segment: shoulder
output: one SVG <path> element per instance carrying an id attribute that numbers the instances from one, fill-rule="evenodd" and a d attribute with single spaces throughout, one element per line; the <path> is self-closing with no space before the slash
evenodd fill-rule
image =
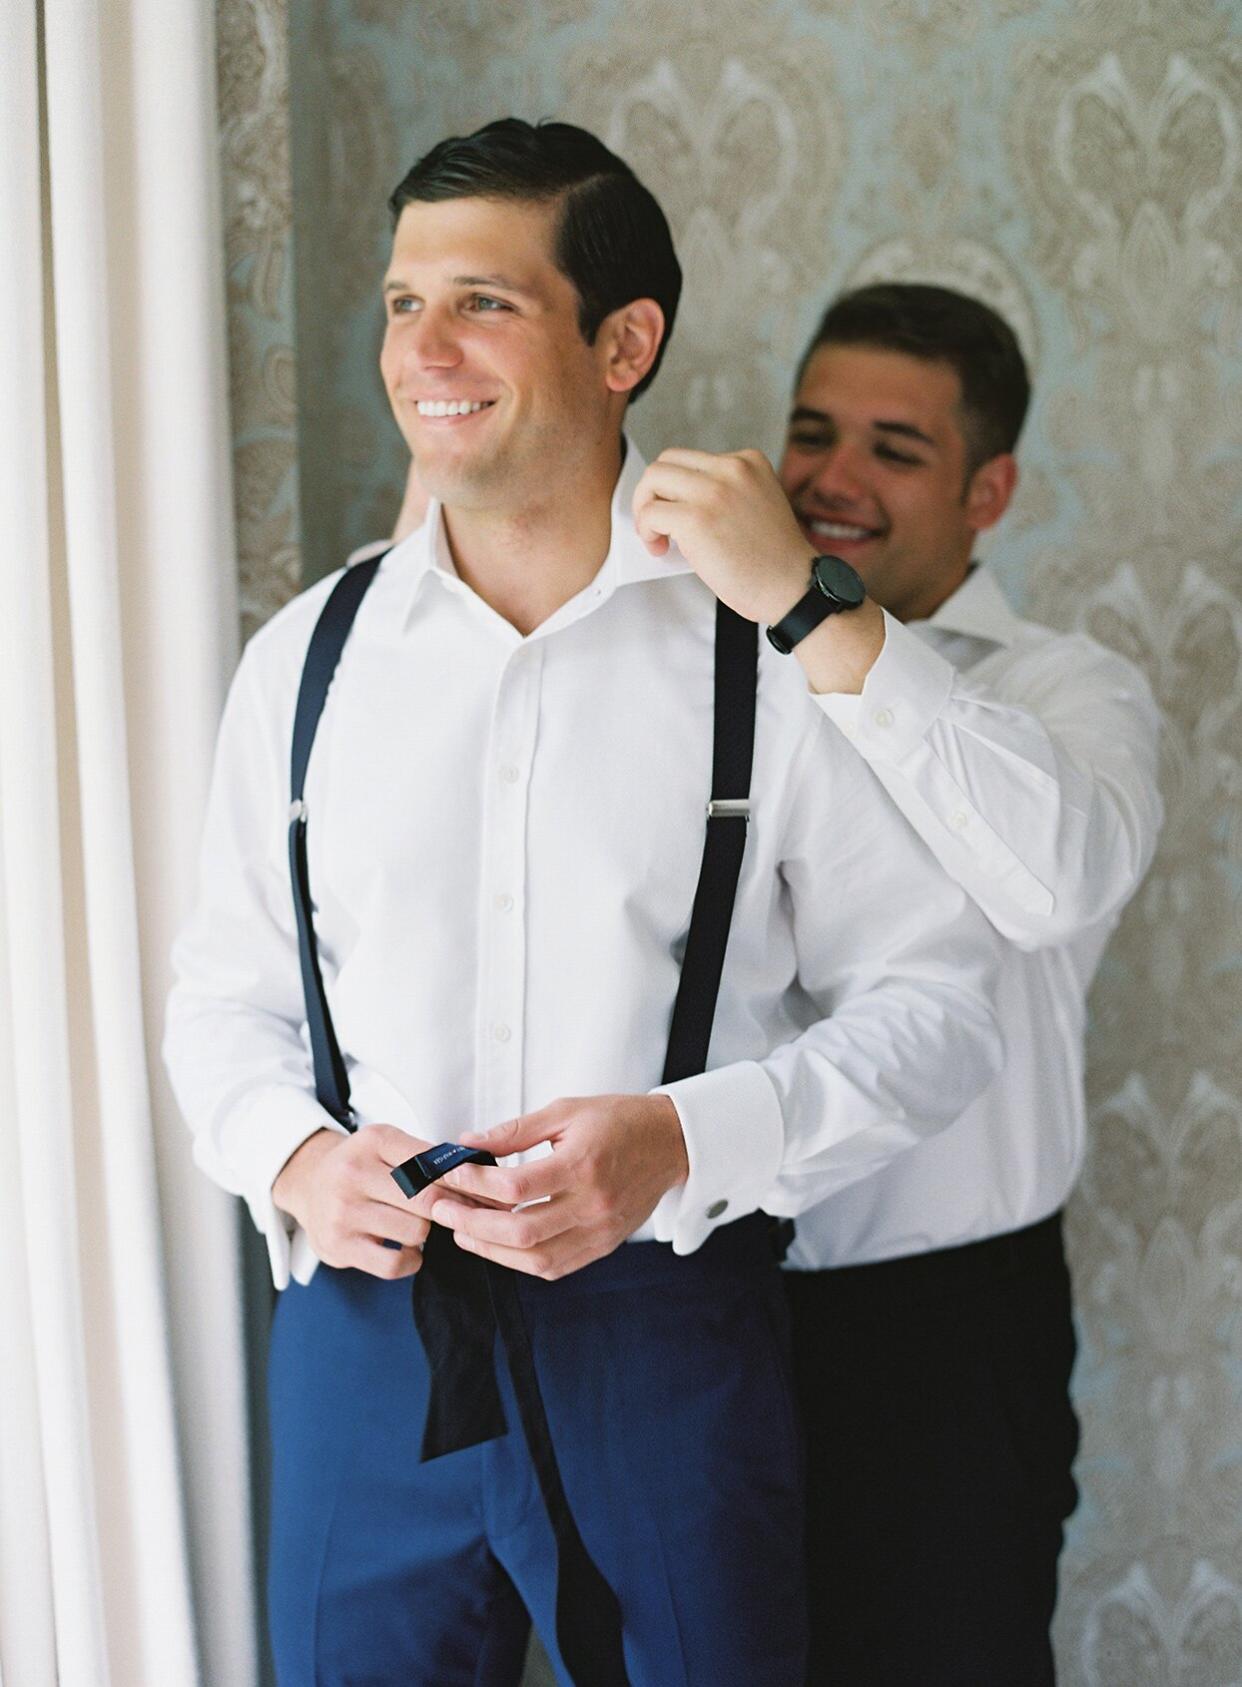
<path id="1" fill-rule="evenodd" d="M 371 574 L 370 564 L 378 558 L 362 558 L 312 584 L 286 605 L 252 636 L 244 650 L 239 672 L 249 683 L 280 691 L 299 681 L 314 630 L 330 597 L 346 576 L 353 576 L 356 570 Z M 358 612 L 358 627 L 361 632 L 377 613 L 382 615 L 391 610 L 393 593 L 398 584 L 382 561 L 379 571 L 365 589 L 365 598 Z"/>
<path id="2" fill-rule="evenodd" d="M 225 718 L 233 723 L 234 732 L 251 733 L 283 744 L 291 733 L 298 692 L 312 634 L 326 602 L 347 570 L 341 569 L 311 585 L 270 618 L 247 642 L 230 689 Z"/>
<path id="3" fill-rule="evenodd" d="M 331 593 L 347 570 L 342 568 L 316 582 L 292 599 L 251 636 L 243 653 L 243 664 L 260 671 L 276 667 L 295 657 L 300 664 L 316 623 Z"/>

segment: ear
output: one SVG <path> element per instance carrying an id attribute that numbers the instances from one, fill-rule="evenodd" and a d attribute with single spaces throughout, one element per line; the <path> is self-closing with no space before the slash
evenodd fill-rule
<path id="1" fill-rule="evenodd" d="M 1013 454 L 1002 453 L 984 462 L 975 472 L 968 485 L 965 498 L 966 519 L 970 527 L 978 532 L 989 529 L 999 521 L 1010 504 L 1018 480 L 1018 467 Z"/>
<path id="2" fill-rule="evenodd" d="M 662 308 L 651 298 L 634 300 L 604 318 L 597 341 L 606 357 L 605 378 L 609 391 L 629 394 L 652 368 L 663 339 L 665 322 Z"/>

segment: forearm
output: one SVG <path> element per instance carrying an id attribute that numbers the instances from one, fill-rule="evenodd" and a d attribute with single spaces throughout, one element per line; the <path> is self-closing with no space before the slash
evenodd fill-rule
<path id="1" fill-rule="evenodd" d="M 860 694 L 885 642 L 885 618 L 880 606 L 868 598 L 858 608 L 830 616 L 795 646 L 792 653 L 805 673 L 809 689 L 816 694 L 832 693 L 854 695 Z"/>
<path id="2" fill-rule="evenodd" d="M 999 1070 L 1003 1052 L 995 1018 L 981 982 L 958 985 L 894 980 L 833 1015 L 758 1061 L 737 1063 L 668 1087 L 682 1121 L 690 1168 L 689 1179 L 656 1209 L 657 1235 L 683 1253 L 699 1246 L 713 1227 L 757 1209 L 792 1217 L 860 1179 L 952 1124 Z"/>
<path id="3" fill-rule="evenodd" d="M 891 622 L 885 647 L 860 696 L 823 696 L 820 707 L 848 737 L 942 866 L 1007 938 L 1026 948 L 1065 941 L 1124 906 L 1150 863 L 1162 815 L 1156 780 L 1158 716 L 1142 679 L 1111 653 L 1089 649 L 1065 682 L 1017 672 L 1005 697 L 964 677 L 909 630 Z"/>

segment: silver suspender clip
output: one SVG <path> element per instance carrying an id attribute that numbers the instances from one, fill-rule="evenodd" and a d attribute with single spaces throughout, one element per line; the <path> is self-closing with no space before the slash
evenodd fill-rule
<path id="1" fill-rule="evenodd" d="M 708 819 L 727 818 L 739 818 L 748 822 L 750 810 L 750 799 L 717 799 L 709 801 L 707 808 Z"/>
<path id="2" fill-rule="evenodd" d="M 300 798 L 293 801 L 290 805 L 288 815 L 290 823 L 306 821 L 308 810 L 306 802 Z"/>

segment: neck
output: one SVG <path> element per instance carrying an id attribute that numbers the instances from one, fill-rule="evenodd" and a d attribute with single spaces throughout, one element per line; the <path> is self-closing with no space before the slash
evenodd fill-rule
<path id="1" fill-rule="evenodd" d="M 896 616 L 902 622 L 930 619 L 936 612 L 964 583 L 971 565 L 969 556 L 954 564 L 950 570 L 937 576 L 934 581 L 930 581 L 902 605 Z"/>
<path id="2" fill-rule="evenodd" d="M 611 500 L 622 461 L 619 437 L 590 469 L 580 465 L 569 483 L 559 483 L 539 502 L 511 512 L 444 507 L 445 529 L 455 567 L 462 581 L 521 633 L 526 636 L 590 583 L 604 562 L 611 542 Z"/>

